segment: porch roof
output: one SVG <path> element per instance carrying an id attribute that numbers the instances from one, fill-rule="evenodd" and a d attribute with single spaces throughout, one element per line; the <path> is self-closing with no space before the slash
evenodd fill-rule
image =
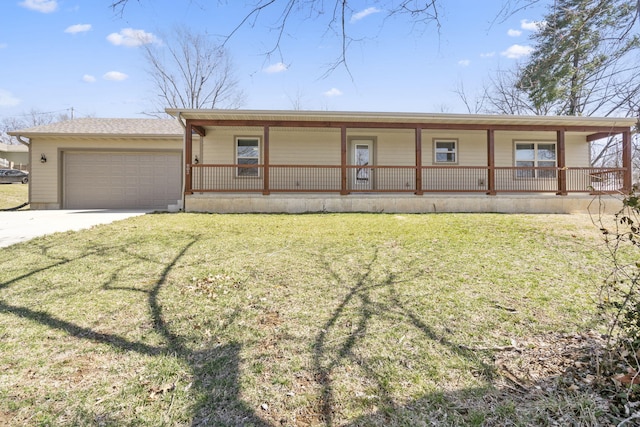
<path id="1" fill-rule="evenodd" d="M 636 124 L 638 119 L 619 117 L 534 116 L 453 114 L 394 112 L 321 111 L 275 110 L 235 110 L 213 109 L 165 109 L 167 113 L 175 117 L 196 122 L 200 125 L 258 125 L 262 123 L 277 126 L 313 125 L 317 123 L 318 127 L 338 126 L 342 124 L 353 126 L 361 125 L 369 127 L 413 127 L 426 124 L 430 127 L 440 126 L 444 128 L 467 129 L 487 129 L 491 128 L 504 129 L 535 129 L 586 131 L 603 131 L 610 129 L 619 131 L 623 128 L 628 129 Z"/>

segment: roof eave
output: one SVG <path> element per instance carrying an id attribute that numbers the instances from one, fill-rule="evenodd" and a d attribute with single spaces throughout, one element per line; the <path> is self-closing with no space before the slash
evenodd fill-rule
<path id="1" fill-rule="evenodd" d="M 636 124 L 636 118 L 608 117 L 545 116 L 505 115 L 449 114 L 441 113 L 398 113 L 342 111 L 282 110 L 233 110 L 211 109 L 207 110 L 199 109 L 165 109 L 168 114 L 188 120 L 225 119 L 238 118 L 248 120 L 262 120 L 321 121 L 331 120 L 337 122 L 343 121 L 348 122 L 358 121 L 363 122 L 376 122 L 382 120 L 391 122 L 396 121 L 421 123 L 419 122 L 443 123 L 462 123 L 481 124 L 489 126 L 496 123 L 505 124 L 564 126 L 570 124 L 623 127 L 630 127 Z"/>

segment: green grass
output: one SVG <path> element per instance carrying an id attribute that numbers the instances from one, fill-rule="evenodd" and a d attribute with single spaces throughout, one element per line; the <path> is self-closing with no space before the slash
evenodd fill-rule
<path id="1" fill-rule="evenodd" d="M 554 332 L 570 333 L 593 328 L 596 293 L 601 279 L 595 266 L 601 263 L 597 229 L 584 216 L 463 214 L 415 215 L 242 215 L 160 214 L 139 217 L 78 232 L 58 233 L 4 249 L 0 267 L 0 425 L 238 425 L 255 426 L 340 425 L 551 425 L 561 412 L 579 411 L 586 399 L 578 393 L 561 404 L 552 395 L 522 406 L 517 398 L 495 401 L 495 369 L 490 351 L 473 351 L 468 348 L 509 345 L 511 340 Z"/>
<path id="2" fill-rule="evenodd" d="M 22 184 L 0 184 L 0 209 L 8 209 L 16 207 L 28 202 L 28 190 L 29 186 Z"/>

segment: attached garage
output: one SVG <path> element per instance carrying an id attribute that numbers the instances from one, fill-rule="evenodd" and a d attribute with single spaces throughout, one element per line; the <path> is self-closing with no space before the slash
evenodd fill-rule
<path id="1" fill-rule="evenodd" d="M 165 209 L 170 205 L 176 205 L 181 197 L 181 157 L 180 152 L 77 152 L 72 151 L 63 153 L 63 208 L 70 209 L 104 208 L 109 209 Z"/>
<path id="2" fill-rule="evenodd" d="M 36 127 L 11 133 L 29 146 L 30 171 L 29 200 L 31 209 L 144 209 L 167 210 L 180 205 L 182 200 L 183 144 L 184 129 L 176 119 L 127 119 L 81 118 Z"/>

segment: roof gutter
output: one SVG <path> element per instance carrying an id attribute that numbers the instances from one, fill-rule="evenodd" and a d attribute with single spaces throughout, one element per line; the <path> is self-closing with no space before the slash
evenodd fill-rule
<path id="1" fill-rule="evenodd" d="M 30 141 L 23 139 L 22 135 L 15 135 L 16 139 L 22 144 L 27 146 L 30 147 Z"/>
<path id="2" fill-rule="evenodd" d="M 186 150 L 186 123 L 182 120 L 180 111 L 178 111 L 176 117 L 177 120 L 180 124 L 184 130 L 183 135 L 183 147 L 182 158 L 186 168 L 186 160 L 185 156 Z M 185 174 L 183 169 L 182 176 L 182 188 L 181 192 L 182 204 L 182 210 L 185 211 L 186 205 L 186 200 L 185 191 L 186 187 Z"/>

